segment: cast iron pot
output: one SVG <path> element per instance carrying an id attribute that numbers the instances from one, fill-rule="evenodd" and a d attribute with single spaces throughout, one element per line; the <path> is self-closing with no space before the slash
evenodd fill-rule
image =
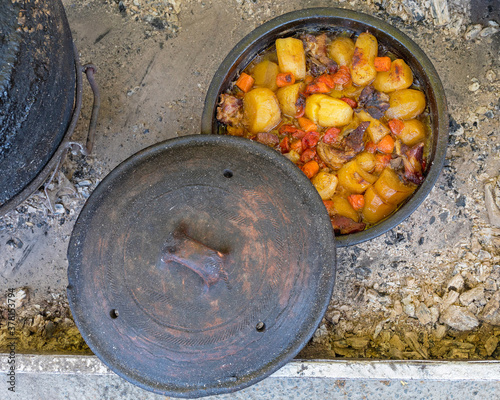
<path id="1" fill-rule="evenodd" d="M 82 71 L 86 73 L 95 95 L 95 99 L 87 149 L 82 148 L 84 153 L 90 152 L 99 105 L 97 89 L 93 80 L 94 67 L 90 65 L 81 67 L 72 39 L 71 32 L 61 0 L 17 2 L 5 1 L 0 3 L 0 216 L 13 209 L 39 188 L 59 165 L 70 145 L 69 140 L 79 117 L 82 93 Z"/>
<path id="2" fill-rule="evenodd" d="M 444 89 L 437 73 L 429 58 L 408 36 L 382 20 L 359 12 L 332 8 L 313 8 L 293 12 L 280 16 L 258 27 L 238 43 L 229 53 L 216 72 L 208 91 L 202 117 L 201 133 L 212 134 L 223 133 L 220 125 L 215 118 L 220 95 L 226 92 L 235 78 L 250 62 L 256 55 L 270 47 L 277 38 L 292 36 L 298 32 L 338 30 L 346 30 L 353 33 L 368 31 L 372 34 L 393 53 L 407 62 L 426 95 L 431 122 L 432 134 L 424 181 L 415 192 L 395 213 L 376 225 L 364 231 L 348 235 L 337 236 L 336 240 L 337 246 L 342 247 L 357 244 L 374 238 L 395 227 L 408 217 L 422 202 L 430 192 L 440 173 L 444 163 L 448 138 L 448 115 Z"/>

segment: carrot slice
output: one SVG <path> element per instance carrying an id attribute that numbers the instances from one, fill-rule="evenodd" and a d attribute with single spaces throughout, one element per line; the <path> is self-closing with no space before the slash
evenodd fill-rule
<path id="1" fill-rule="evenodd" d="M 247 93 L 252 87 L 254 83 L 254 78 L 251 76 L 243 72 L 244 73 L 241 73 L 235 84 L 240 89 L 244 92 Z"/>
<path id="2" fill-rule="evenodd" d="M 298 118 L 298 122 L 301 128 L 307 132 L 316 131 L 318 130 L 316 124 L 307 118 L 303 117 L 299 117 L 301 118 Z"/>
<path id="3" fill-rule="evenodd" d="M 375 57 L 374 62 L 374 64 L 376 71 L 381 72 L 385 72 L 390 70 L 392 61 L 389 57 Z"/>
<path id="4" fill-rule="evenodd" d="M 319 171 L 319 165 L 315 160 L 311 160 L 302 166 L 302 170 L 306 176 L 310 179 L 316 175 Z"/>
<path id="5" fill-rule="evenodd" d="M 390 154 L 393 152 L 395 144 L 394 140 L 390 135 L 386 135 L 381 139 L 377 145 L 377 150 L 383 153 Z"/>
<path id="6" fill-rule="evenodd" d="M 287 72 L 289 73 L 279 73 L 276 78 L 276 83 L 278 87 L 282 87 L 290 85 L 295 83 L 295 77 L 293 73 Z"/>
<path id="7" fill-rule="evenodd" d="M 314 82 L 307 85 L 304 94 L 308 95 L 316 93 L 329 93 L 331 90 L 326 83 L 314 81 Z"/>
<path id="8" fill-rule="evenodd" d="M 357 211 L 361 210 L 364 206 L 365 202 L 364 197 L 362 194 L 352 194 L 348 196 L 348 200 L 353 209 Z"/>

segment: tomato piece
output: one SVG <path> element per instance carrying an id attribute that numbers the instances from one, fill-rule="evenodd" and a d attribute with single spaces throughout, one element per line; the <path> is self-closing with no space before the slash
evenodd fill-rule
<path id="1" fill-rule="evenodd" d="M 301 162 L 306 163 L 314 159 L 316 155 L 316 149 L 314 149 L 308 148 L 310 149 L 306 149 L 302 154 L 300 160 Z"/>
<path id="2" fill-rule="evenodd" d="M 282 135 L 286 134 L 290 134 L 294 132 L 298 129 L 297 127 L 291 124 L 284 124 L 279 127 L 278 132 Z"/>
<path id="3" fill-rule="evenodd" d="M 281 152 L 284 153 L 288 153 L 290 150 L 290 140 L 288 136 L 285 136 L 280 142 L 279 144 Z"/>
<path id="4" fill-rule="evenodd" d="M 306 132 L 302 130 L 298 129 L 290 136 L 295 139 L 299 139 L 299 140 L 303 138 L 306 134 Z"/>
<path id="5" fill-rule="evenodd" d="M 340 129 L 335 127 L 330 127 L 325 133 L 322 138 L 322 140 L 325 144 L 329 144 L 338 142 L 340 137 Z"/>
<path id="6" fill-rule="evenodd" d="M 314 131 L 310 132 L 307 132 L 305 136 L 302 139 L 302 147 L 305 149 L 311 148 L 315 146 L 316 146 L 319 140 L 319 133 Z"/>
<path id="7" fill-rule="evenodd" d="M 357 107 L 357 102 L 355 100 L 345 97 L 343 97 L 339 99 L 347 103 L 353 109 Z"/>

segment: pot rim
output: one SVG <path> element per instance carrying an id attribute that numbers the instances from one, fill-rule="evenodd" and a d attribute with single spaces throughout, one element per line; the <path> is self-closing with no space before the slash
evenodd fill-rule
<path id="1" fill-rule="evenodd" d="M 293 11 L 279 16 L 256 28 L 241 40 L 227 55 L 217 70 L 208 89 L 201 121 L 201 134 L 217 133 L 215 116 L 219 95 L 225 90 L 224 83 L 229 75 L 235 76 L 237 72 L 243 70 L 259 51 L 264 50 L 267 46 L 257 46 L 265 36 L 280 35 L 286 35 L 296 30 L 298 24 L 304 27 L 316 25 L 320 27 L 333 26 L 342 28 L 341 25 L 332 25 L 332 21 L 349 21 L 349 25 L 344 28 L 354 30 L 368 29 L 378 32 L 374 34 L 383 36 L 382 43 L 391 42 L 389 47 L 397 51 L 408 52 L 417 63 L 427 84 L 425 92 L 428 99 L 428 105 L 433 104 L 433 132 L 434 150 L 427 168 L 427 174 L 424 181 L 415 192 L 396 212 L 377 224 L 361 232 L 347 235 L 336 236 L 336 247 L 345 247 L 365 242 L 383 234 L 397 226 L 411 215 L 425 199 L 434 186 L 444 165 L 448 138 L 449 120 L 445 93 L 442 83 L 434 66 L 430 60 L 417 44 L 404 33 L 381 19 L 360 12 L 344 9 L 325 7 L 320 7 Z M 243 68 L 238 67 L 243 64 Z"/>

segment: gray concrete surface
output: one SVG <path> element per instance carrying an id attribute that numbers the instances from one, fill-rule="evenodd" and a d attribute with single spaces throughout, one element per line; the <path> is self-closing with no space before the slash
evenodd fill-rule
<path id="1" fill-rule="evenodd" d="M 349 399 L 353 400 L 370 399 L 436 399 L 440 400 L 463 399 L 496 399 L 500 397 L 500 362 L 380 361 L 347 360 L 323 361 L 301 361 L 297 360 L 288 364 L 269 377 L 253 386 L 235 393 L 206 397 L 207 400 L 286 399 L 298 400 L 313 399 Z M 40 356 L 18 355 L 16 361 L 18 368 L 16 372 L 16 393 L 7 392 L 5 381 L 0 389 L 1 398 L 42 400 L 51 399 L 85 400 L 90 399 L 120 399 L 124 400 L 149 399 L 166 399 L 166 397 L 148 392 L 123 380 L 108 369 L 94 356 Z M 5 360 L 6 355 L 1 355 L 0 359 Z"/>

